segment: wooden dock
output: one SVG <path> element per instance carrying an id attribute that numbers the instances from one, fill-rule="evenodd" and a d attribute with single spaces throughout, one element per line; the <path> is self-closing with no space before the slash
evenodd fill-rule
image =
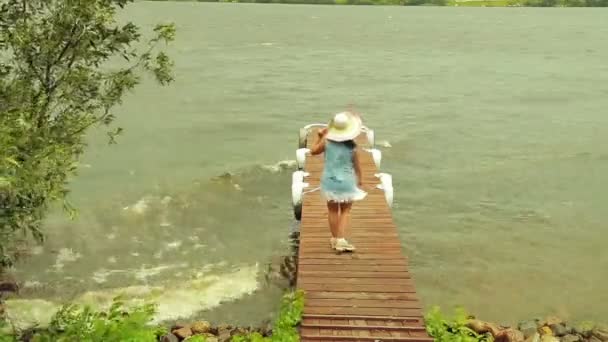
<path id="1" fill-rule="evenodd" d="M 417 296 L 411 275 L 408 271 L 408 259 L 403 253 L 399 236 L 383 191 L 377 189 L 369 191 L 367 199 L 353 205 L 351 222 L 346 236 L 358 249 L 353 253 L 339 253 L 331 249 L 326 204 L 318 191 L 305 194 L 302 203 L 297 278 L 297 287 L 305 291 L 305 306 L 300 333 L 302 342 L 353 341 L 416 341 L 423 342 L 432 341 L 425 329 L 421 304 Z M 315 156 L 308 155 L 304 170 L 310 174 L 305 180 L 309 185 L 308 190 L 319 186 L 323 165 L 323 155 Z M 369 189 L 378 184 L 379 180 L 375 175 L 378 171 L 370 153 L 362 153 L 363 188 Z M 307 140 L 309 147 L 317 140 L 316 130 L 312 130 Z M 367 138 L 363 134 L 356 140 L 361 149 L 367 145 Z"/>

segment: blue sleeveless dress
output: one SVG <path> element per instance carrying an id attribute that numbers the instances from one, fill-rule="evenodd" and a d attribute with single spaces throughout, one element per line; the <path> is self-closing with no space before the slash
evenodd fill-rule
<path id="1" fill-rule="evenodd" d="M 329 201 L 341 203 L 350 202 L 361 200 L 366 197 L 367 193 L 357 187 L 357 181 L 353 163 L 353 159 L 354 149 L 348 144 L 327 140 L 325 145 L 324 162 L 324 168 L 321 180 L 321 191 L 323 196 Z"/>

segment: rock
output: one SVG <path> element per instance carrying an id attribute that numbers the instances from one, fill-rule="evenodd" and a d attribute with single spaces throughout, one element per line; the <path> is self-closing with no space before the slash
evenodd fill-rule
<path id="1" fill-rule="evenodd" d="M 543 326 L 549 326 L 553 325 L 560 324 L 564 323 L 563 320 L 558 317 L 554 316 L 550 316 L 546 318 L 541 322 L 542 327 Z"/>
<path id="2" fill-rule="evenodd" d="M 243 328 L 237 327 L 238 328 L 231 329 L 231 334 L 232 336 L 239 335 L 245 335 L 249 333 L 249 331 L 248 330 Z"/>
<path id="3" fill-rule="evenodd" d="M 547 326 L 542 326 L 539 330 L 541 334 L 541 335 L 545 336 L 546 335 L 550 336 L 553 335 L 552 329 Z"/>
<path id="4" fill-rule="evenodd" d="M 0 292 L 17 293 L 19 292 L 19 287 L 17 283 L 13 281 L 0 281 Z"/>
<path id="5" fill-rule="evenodd" d="M 191 325 L 191 330 L 193 334 L 205 334 L 211 331 L 211 325 L 209 322 L 205 321 L 197 321 Z"/>
<path id="6" fill-rule="evenodd" d="M 525 342 L 540 342 L 540 334 L 537 332 L 534 333 L 534 334 L 527 338 L 526 338 Z"/>
<path id="7" fill-rule="evenodd" d="M 518 328 L 524 335 L 526 339 L 538 332 L 537 331 L 538 327 L 536 322 L 534 321 L 525 321 L 519 323 Z"/>
<path id="8" fill-rule="evenodd" d="M 188 326 L 187 324 L 180 322 L 176 322 L 171 326 L 170 331 L 172 331 L 180 329 Z"/>
<path id="9" fill-rule="evenodd" d="M 560 337 L 565 335 L 569 333 L 564 325 L 560 323 L 561 324 L 553 324 L 548 327 L 550 327 L 552 331 L 554 336 L 556 336 Z"/>
<path id="10" fill-rule="evenodd" d="M 222 329 L 218 328 L 218 332 L 217 336 L 220 342 L 228 342 L 230 341 L 232 336 L 231 331 L 231 329 L 227 328 Z"/>
<path id="11" fill-rule="evenodd" d="M 192 332 L 192 330 L 188 327 L 184 327 L 173 331 L 173 334 L 183 340 L 193 335 Z"/>
<path id="12" fill-rule="evenodd" d="M 566 323 L 565 325 L 564 323 L 565 331 L 566 329 L 566 334 L 573 334 L 574 332 L 574 330 L 571 325 L 570 325 Z"/>
<path id="13" fill-rule="evenodd" d="M 173 334 L 167 334 L 162 337 L 161 336 L 160 342 L 178 342 L 180 341 L 178 337 Z"/>
<path id="14" fill-rule="evenodd" d="M 593 336 L 604 342 L 608 342 L 608 329 L 598 329 L 596 328 L 591 332 L 592 336 Z"/>
<path id="15" fill-rule="evenodd" d="M 540 337 L 540 342 L 560 342 L 559 338 L 556 337 L 551 335 L 544 335 Z"/>
<path id="16" fill-rule="evenodd" d="M 573 328 L 573 332 L 583 337 L 587 338 L 591 336 L 591 333 L 594 328 L 594 324 L 590 322 L 583 322 L 578 324 Z"/>
<path id="17" fill-rule="evenodd" d="M 474 319 L 473 319 L 468 322 L 467 326 L 474 331 L 479 334 L 483 334 L 488 332 L 492 334 L 492 336 L 497 336 L 500 331 L 500 330 L 495 324 L 482 321 Z"/>
<path id="18" fill-rule="evenodd" d="M 561 339 L 562 342 L 578 342 L 581 340 L 580 336 L 576 335 L 568 334 L 564 336 Z"/>
<path id="19" fill-rule="evenodd" d="M 494 341 L 497 342 L 524 342 L 524 335 L 521 331 L 514 329 L 510 328 L 500 331 L 498 334 L 494 335 Z"/>

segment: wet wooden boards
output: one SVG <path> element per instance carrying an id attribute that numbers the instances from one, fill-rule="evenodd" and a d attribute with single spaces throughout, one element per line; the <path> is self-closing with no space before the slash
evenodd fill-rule
<path id="1" fill-rule="evenodd" d="M 298 262 L 297 287 L 305 291 L 305 306 L 300 333 L 302 342 L 355 341 L 370 341 L 374 342 L 403 341 L 425 342 L 434 340 L 425 332 L 422 307 L 416 295 L 413 281 L 408 269 L 408 259 L 404 256 L 391 212 L 380 189 L 369 190 L 380 182 L 374 175 L 378 172 L 370 153 L 363 152 L 362 157 L 363 187 L 369 191 L 367 198 L 353 205 L 351 222 L 346 236 L 358 249 L 353 253 L 337 253 L 331 249 L 326 204 L 318 191 L 304 195 L 302 213 Z M 323 167 L 323 155 L 307 157 L 305 169 L 311 175 L 304 180 L 310 184 L 309 190 L 318 187 Z M 317 134 L 314 130 L 308 137 L 309 148 L 317 140 Z M 366 136 L 362 135 L 356 140 L 361 148 L 367 144 Z"/>

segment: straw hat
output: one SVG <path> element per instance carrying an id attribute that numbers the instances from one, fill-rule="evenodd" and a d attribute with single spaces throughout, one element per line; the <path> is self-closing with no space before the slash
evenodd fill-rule
<path id="1" fill-rule="evenodd" d="M 328 125 L 328 130 L 326 138 L 333 141 L 340 142 L 352 140 L 360 135 L 362 128 L 362 121 L 359 115 L 349 111 L 337 113 Z"/>

